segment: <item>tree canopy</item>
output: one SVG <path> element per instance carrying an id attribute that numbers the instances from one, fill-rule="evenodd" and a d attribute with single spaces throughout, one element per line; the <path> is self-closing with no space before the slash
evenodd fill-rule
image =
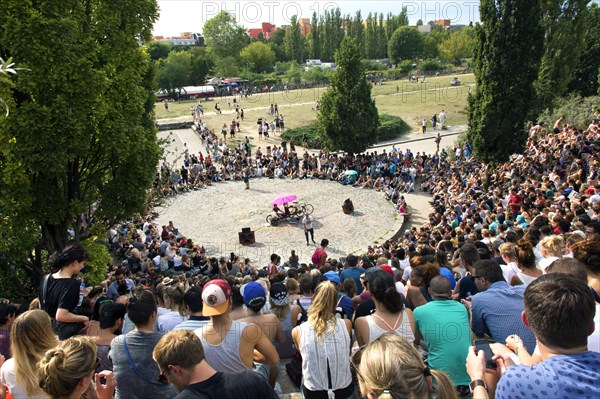
<path id="1" fill-rule="evenodd" d="M 371 85 L 366 79 L 359 46 L 354 38 L 345 37 L 335 57 L 337 68 L 331 80 L 331 84 L 322 97 L 320 110 L 317 120 L 318 135 L 327 148 L 334 151 L 341 150 L 352 154 L 361 152 L 377 141 L 377 129 L 379 125 L 378 112 L 374 101 L 371 97 Z"/>
<path id="2" fill-rule="evenodd" d="M 415 58 L 422 53 L 424 46 L 424 42 L 423 35 L 415 28 L 406 26 L 402 26 L 393 33 L 388 45 L 388 50 L 389 58 L 397 62 L 403 60 L 410 60 Z"/>
<path id="3" fill-rule="evenodd" d="M 203 35 L 210 52 L 217 57 L 239 57 L 241 49 L 247 45 L 250 41 L 243 26 L 239 25 L 231 14 L 225 11 L 221 11 L 214 17 L 205 22 L 203 29 Z"/>
<path id="4" fill-rule="evenodd" d="M 480 14 L 482 23 L 475 28 L 478 40 L 474 60 L 475 65 L 476 89 L 473 95 L 469 95 L 468 118 L 469 127 L 467 134 L 477 156 L 482 160 L 488 162 L 502 162 L 507 160 L 511 154 L 522 150 L 526 139 L 525 123 L 535 101 L 535 93 L 533 82 L 538 74 L 543 44 L 544 32 L 540 24 L 541 16 L 540 0 L 523 1 L 519 0 L 506 0 L 499 2 L 492 0 L 482 0 L 480 4 Z"/>
<path id="5" fill-rule="evenodd" d="M 240 55 L 242 59 L 249 67 L 252 72 L 268 72 L 272 71 L 275 64 L 276 56 L 274 52 L 267 44 L 260 42 L 253 42 L 242 50 Z"/>
<path id="6" fill-rule="evenodd" d="M 38 239 L 41 230 L 42 244 L 50 252 L 61 249 L 69 239 L 69 228 L 77 241 L 88 224 L 99 221 L 110 222 L 121 220 L 145 209 L 146 190 L 152 183 L 160 153 L 153 120 L 153 78 L 148 55 L 137 41 L 150 39 L 152 25 L 158 14 L 155 0 L 126 0 L 118 1 L 90 0 L 86 2 L 4 0 L 0 12 L 0 48 L 19 62 L 22 67 L 12 93 L 13 106 L 9 117 L 0 120 L 0 228 L 5 238 L 19 243 L 19 253 L 11 261 L 22 262 L 31 254 L 31 243 Z M 41 262 L 34 273 L 41 273 Z"/>

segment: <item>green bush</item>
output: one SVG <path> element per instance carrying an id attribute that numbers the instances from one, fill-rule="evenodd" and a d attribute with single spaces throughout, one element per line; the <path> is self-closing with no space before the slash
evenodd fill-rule
<path id="1" fill-rule="evenodd" d="M 405 60 L 397 64 L 397 68 L 395 68 L 401 72 L 401 73 L 406 74 L 412 70 L 413 68 L 413 62 L 410 60 Z"/>
<path id="2" fill-rule="evenodd" d="M 401 118 L 399 117 L 387 114 L 380 114 L 379 117 L 380 125 L 378 129 L 378 142 L 396 139 L 405 133 L 411 130 L 410 126 Z"/>
<path id="3" fill-rule="evenodd" d="M 321 144 L 319 142 L 317 138 L 317 132 L 316 125 L 310 125 L 294 128 L 286 129 L 281 137 L 285 140 L 289 142 L 293 141 L 297 145 L 303 145 L 303 138 L 305 134 L 307 139 L 309 149 L 310 148 L 321 148 Z"/>
<path id="4" fill-rule="evenodd" d="M 378 142 L 392 140 L 399 138 L 401 135 L 411 130 L 410 126 L 401 118 L 396 116 L 385 114 L 379 115 L 380 126 L 378 130 Z M 302 145 L 303 141 L 303 136 L 306 135 L 309 148 L 316 149 L 321 149 L 321 144 L 318 139 L 316 125 L 309 125 L 307 126 L 288 129 L 280 136 L 285 140 L 289 142 L 293 140 L 295 144 Z"/>
<path id="5" fill-rule="evenodd" d="M 443 63 L 436 59 L 427 59 L 422 62 L 418 65 L 419 70 L 424 71 L 437 71 L 444 70 L 446 67 Z"/>
<path id="6" fill-rule="evenodd" d="M 539 121 L 543 121 L 547 130 L 551 130 L 555 122 L 561 115 L 565 115 L 564 123 L 574 126 L 578 128 L 585 129 L 590 125 L 594 117 L 594 110 L 589 107 L 589 103 L 596 105 L 600 104 L 600 96 L 582 97 L 577 95 L 573 95 L 568 97 L 557 100 L 556 105 L 552 111 L 548 110 L 544 111 L 539 117 Z"/>
<path id="7" fill-rule="evenodd" d="M 90 259 L 86 263 L 85 283 L 89 286 L 94 286 L 100 284 L 105 278 L 112 260 L 111 256 L 106 245 L 103 243 L 92 238 L 86 240 L 81 242 L 81 245 L 86 248 L 90 255 Z"/>

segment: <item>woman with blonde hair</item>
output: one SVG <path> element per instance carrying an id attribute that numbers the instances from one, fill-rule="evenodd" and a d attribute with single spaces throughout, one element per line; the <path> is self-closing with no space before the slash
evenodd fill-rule
<path id="1" fill-rule="evenodd" d="M 547 267 L 553 262 L 561 257 L 563 252 L 564 241 L 562 236 L 554 235 L 550 235 L 542 239 L 540 243 L 540 250 L 543 258 L 537 264 L 537 268 L 544 273 Z"/>
<path id="2" fill-rule="evenodd" d="M 11 330 L 12 339 L 11 346 L 12 358 L 6 361 L 0 370 L 0 383 L 8 389 L 14 399 L 25 398 L 41 399 L 45 397 L 39 386 L 37 363 L 49 349 L 56 347 L 58 343 L 53 331 L 50 317 L 46 312 L 38 309 L 25 312 L 14 320 Z M 4 399 L 6 390 L 0 388 L 0 398 Z"/>
<path id="3" fill-rule="evenodd" d="M 159 331 L 165 333 L 170 331 L 177 325 L 187 319 L 185 311 L 185 305 L 183 301 L 184 289 L 182 285 L 178 283 L 178 285 L 166 287 L 163 294 L 163 298 L 166 308 L 170 310 L 165 314 L 158 317 L 158 323 Z"/>
<path id="4" fill-rule="evenodd" d="M 59 347 L 48 350 L 39 363 L 39 385 L 50 399 L 112 399 L 115 391 L 116 380 L 112 372 L 106 371 L 96 374 L 95 372 L 100 362 L 96 355 L 96 345 L 90 337 L 78 336 L 66 340 Z M 105 384 L 101 383 L 100 378 L 105 378 Z M 95 384 L 91 383 L 95 379 Z"/>
<path id="5" fill-rule="evenodd" d="M 499 247 L 500 256 L 505 263 L 505 265 L 500 265 L 503 273 L 504 278 L 506 282 L 510 283 L 515 275 L 521 271 L 517 265 L 517 259 L 515 249 L 515 244 L 508 242 L 506 243 L 502 243 Z"/>
<path id="6" fill-rule="evenodd" d="M 293 302 L 301 297 L 300 292 L 300 287 L 297 280 L 293 278 L 287 278 L 285 281 L 285 286 L 288 291 L 290 298 L 290 303 L 294 303 Z"/>
<path id="7" fill-rule="evenodd" d="M 433 395 L 433 377 L 437 381 L 436 399 L 456 399 L 457 396 L 451 381 L 445 373 L 437 370 L 430 370 L 424 363 L 419 353 L 413 345 L 395 333 L 387 333 L 382 335 L 353 356 L 352 361 L 356 371 L 362 396 L 371 399 L 431 399 Z"/>
<path id="8" fill-rule="evenodd" d="M 308 321 L 292 329 L 292 338 L 302 357 L 302 387 L 303 397 L 307 399 L 317 399 L 326 398 L 345 399 L 353 396 L 354 386 L 350 369 L 349 355 L 352 342 L 351 336 L 352 324 L 349 320 L 337 318 L 334 313 L 338 300 L 338 290 L 330 281 L 323 281 L 317 285 L 311 306 L 308 311 Z"/>

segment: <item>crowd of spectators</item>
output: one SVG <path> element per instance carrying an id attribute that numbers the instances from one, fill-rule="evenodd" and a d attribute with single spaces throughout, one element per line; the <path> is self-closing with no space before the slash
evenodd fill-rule
<path id="1" fill-rule="evenodd" d="M 525 152 L 494 168 L 475 160 L 468 145 L 430 155 L 392 149 L 389 153 L 349 156 L 323 153 L 298 155 L 284 146 L 252 158 L 249 145 L 232 150 L 220 145 L 213 133 L 201 131 L 209 156 L 185 154 L 184 168 L 174 173 L 165 162 L 161 171 L 176 192 L 199 181 L 205 186 L 250 169 L 255 176 L 342 179 L 348 169 L 358 172 L 354 186 L 378 190 L 397 205 L 403 193 L 421 189 L 430 193 L 432 210 L 426 224 L 406 230 L 399 239 L 367 247 L 363 253 L 340 259 L 283 259 L 274 253 L 267 268 L 236 256 L 209 257 L 204 249 L 172 225 L 154 226 L 150 217 L 110 229 L 108 240 L 117 263 L 99 287 L 87 287 L 76 278 L 90 255 L 76 243 L 50 258 L 53 272 L 44 277 L 30 311 L 22 312 L 10 304 L 0 304 L 0 351 L 6 360 L 0 370 L 0 382 L 13 397 L 97 398 L 260 398 L 277 397 L 281 387 L 276 383 L 281 363 L 306 398 L 349 398 L 355 395 L 372 398 L 459 398 L 597 397 L 600 362 L 600 228 L 599 127 L 597 121 L 583 130 L 559 124 L 551 133 L 538 124 L 531 127 Z"/>

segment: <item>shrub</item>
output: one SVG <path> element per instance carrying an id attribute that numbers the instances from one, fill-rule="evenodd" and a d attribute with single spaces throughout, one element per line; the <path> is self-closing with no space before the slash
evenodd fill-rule
<path id="1" fill-rule="evenodd" d="M 317 133 L 316 124 L 305 126 L 287 129 L 282 133 L 281 137 L 289 143 L 293 140 L 296 145 L 303 145 L 303 138 L 305 134 L 307 139 L 309 149 L 310 148 L 321 148 L 321 145 L 317 138 Z"/>
<path id="2" fill-rule="evenodd" d="M 446 66 L 441 62 L 435 59 L 427 59 L 425 60 L 419 64 L 419 69 L 422 71 L 439 71 L 444 70 Z"/>
<path id="3" fill-rule="evenodd" d="M 383 114 L 379 116 L 380 125 L 378 129 L 378 142 L 396 139 L 402 135 L 402 134 L 411 130 L 410 126 L 400 117 L 387 114 Z"/>
<path id="4" fill-rule="evenodd" d="M 552 111 L 548 110 L 544 111 L 539 117 L 539 121 L 543 121 L 547 130 L 551 130 L 556 120 L 562 115 L 566 116 L 564 123 L 583 129 L 587 128 L 593 120 L 594 116 L 594 110 L 589 107 L 589 103 L 596 105 L 600 103 L 600 96 L 585 97 L 581 97 L 577 95 L 573 95 L 568 97 L 557 100 L 556 105 Z"/>
<path id="5" fill-rule="evenodd" d="M 94 286 L 99 284 L 106 278 L 106 274 L 111 263 L 112 259 L 107 247 L 105 244 L 93 238 L 90 238 L 81 242 L 81 245 L 86 248 L 90 255 L 90 259 L 86 263 L 85 283 L 89 286 Z"/>
<path id="6" fill-rule="evenodd" d="M 378 142 L 396 139 L 400 137 L 403 134 L 411 130 L 410 126 L 401 118 L 396 116 L 385 114 L 379 115 L 380 126 L 378 129 Z M 295 144 L 302 145 L 304 135 L 306 135 L 308 143 L 308 147 L 314 149 L 318 149 L 322 148 L 321 144 L 317 138 L 316 124 L 306 126 L 288 129 L 280 136 L 285 140 L 289 142 L 293 140 Z"/>

